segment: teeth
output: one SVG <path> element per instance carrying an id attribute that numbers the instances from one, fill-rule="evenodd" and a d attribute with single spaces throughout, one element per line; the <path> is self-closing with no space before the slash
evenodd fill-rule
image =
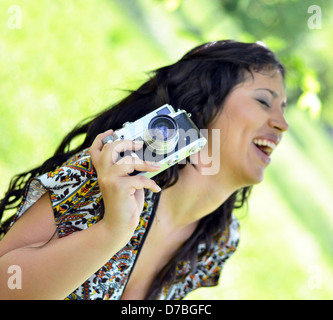
<path id="1" fill-rule="evenodd" d="M 254 144 L 255 144 L 259 146 L 267 146 L 271 148 L 273 151 L 276 147 L 276 144 L 274 142 L 264 139 L 255 139 L 253 140 Z"/>

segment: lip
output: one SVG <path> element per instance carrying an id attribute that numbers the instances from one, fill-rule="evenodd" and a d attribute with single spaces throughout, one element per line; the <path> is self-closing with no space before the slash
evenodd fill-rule
<path id="1" fill-rule="evenodd" d="M 257 146 L 254 142 L 256 140 L 265 140 L 268 142 L 272 143 L 273 151 L 275 148 L 279 143 L 281 139 L 281 137 L 277 135 L 273 134 L 269 134 L 265 135 L 259 136 L 253 139 L 252 144 L 255 149 L 256 152 L 260 158 L 264 163 L 268 165 L 271 161 L 270 155 L 268 155 L 261 150 Z M 274 144 L 274 148 L 273 146 Z"/>
<path id="2" fill-rule="evenodd" d="M 264 135 L 256 137 L 255 138 L 255 139 L 259 139 L 266 140 L 270 141 L 277 145 L 278 145 L 281 139 L 281 137 L 277 135 L 271 134 L 267 134 L 269 135 Z"/>
<path id="3" fill-rule="evenodd" d="M 264 163 L 268 165 L 269 163 L 270 165 L 271 160 L 270 156 L 269 156 L 258 148 L 252 141 L 252 144 L 256 152 L 259 157 Z"/>

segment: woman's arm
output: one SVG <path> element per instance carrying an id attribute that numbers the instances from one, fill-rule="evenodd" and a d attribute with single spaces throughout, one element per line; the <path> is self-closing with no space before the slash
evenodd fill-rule
<path id="1" fill-rule="evenodd" d="M 77 288 L 102 266 L 118 251 L 124 246 L 123 235 L 118 235 L 116 230 L 101 221 L 89 228 L 63 238 L 57 238 L 48 242 L 54 233 L 55 227 L 52 207 L 48 196 L 44 196 L 31 207 L 16 223 L 0 243 L 0 299 L 63 299 Z M 7 284 L 11 274 L 7 272 L 12 265 L 20 266 L 22 281 L 21 289 L 10 289 Z"/>
<path id="2" fill-rule="evenodd" d="M 144 187 L 158 193 L 160 189 L 153 180 L 140 176 L 128 176 L 133 170 L 144 171 L 154 171 L 160 169 L 150 163 L 136 160 L 125 159 L 115 162 L 117 153 L 127 150 L 138 150 L 138 146 L 127 140 L 112 143 L 103 147 L 102 139 L 111 132 L 107 132 L 96 137 L 90 151 L 93 163 L 97 171 L 98 179 L 103 198 L 105 210 L 103 219 L 91 227 L 62 238 L 57 238 L 49 241 L 56 229 L 52 205 L 49 197 L 45 195 L 27 210 L 0 242 L 0 299 L 63 299 L 83 283 L 100 268 L 129 241 L 139 221 L 139 217 L 144 205 Z M 8 288 L 9 268 L 14 265 L 19 266 L 22 272 L 22 289 L 12 289 Z"/>

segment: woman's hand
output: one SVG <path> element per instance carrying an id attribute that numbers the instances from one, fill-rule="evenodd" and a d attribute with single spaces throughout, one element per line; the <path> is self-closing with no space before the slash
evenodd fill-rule
<path id="1" fill-rule="evenodd" d="M 100 188 L 103 196 L 105 211 L 103 221 L 106 225 L 112 229 L 112 234 L 116 233 L 116 235 L 122 238 L 125 244 L 128 242 L 139 222 L 139 218 L 143 208 L 144 202 L 144 187 L 154 192 L 161 191 L 160 187 L 151 179 L 139 175 L 129 176 L 133 171 L 156 171 L 160 169 L 159 163 L 153 163 L 129 156 L 124 157 L 118 161 L 119 153 L 131 150 L 136 151 L 142 148 L 143 144 L 127 140 L 116 141 L 103 145 L 102 140 L 107 136 L 114 132 L 111 129 L 97 136 L 94 141 L 90 149 L 90 153 L 93 164 L 96 170 Z"/>

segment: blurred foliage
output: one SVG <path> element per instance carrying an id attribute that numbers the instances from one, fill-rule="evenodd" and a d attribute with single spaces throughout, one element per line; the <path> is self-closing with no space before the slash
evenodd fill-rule
<path id="1" fill-rule="evenodd" d="M 0 149 L 1 195 L 5 192 L 9 179 L 15 174 L 36 166 L 52 154 L 64 135 L 81 120 L 100 111 L 126 94 L 126 90 L 135 88 L 147 78 L 146 72 L 173 62 L 194 46 L 207 41 L 231 38 L 243 41 L 262 41 L 275 51 L 287 68 L 286 86 L 289 104 L 287 115 L 290 128 L 266 173 L 266 180 L 254 189 L 248 210 L 238 212 L 242 228 L 240 248 L 226 265 L 219 287 L 195 290 L 188 298 L 205 299 L 333 299 L 332 255 L 333 203 L 332 197 L 333 177 L 331 166 L 333 159 L 333 80 L 331 76 L 333 69 L 331 31 L 333 26 L 331 1 L 321 0 L 88 0 L 41 0 L 37 2 L 1 0 L 0 7 Z"/>

